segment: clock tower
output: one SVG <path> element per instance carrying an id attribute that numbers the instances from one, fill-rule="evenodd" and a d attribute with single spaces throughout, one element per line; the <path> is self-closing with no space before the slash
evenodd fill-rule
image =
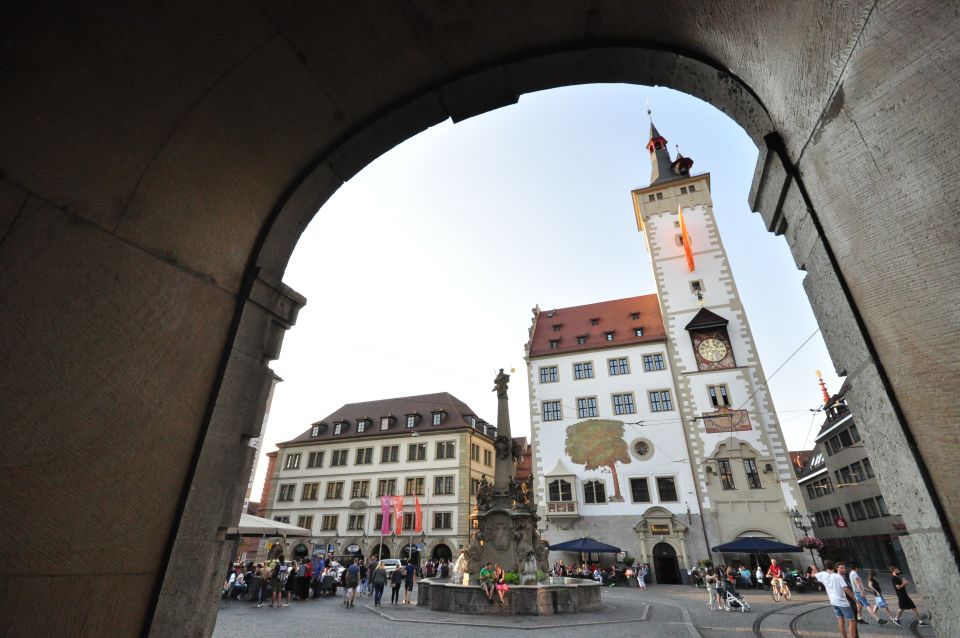
<path id="1" fill-rule="evenodd" d="M 709 173 L 692 174 L 693 160 L 678 153 L 672 158 L 665 139 L 651 122 L 647 148 L 651 163 L 650 185 L 631 191 L 638 230 L 643 232 L 657 288 L 677 395 L 677 411 L 686 438 L 695 492 L 687 495 L 692 509 L 698 503 L 710 547 L 744 536 L 765 536 L 793 544 L 797 535 L 787 513 L 795 507 L 804 510 L 785 443 L 748 322 L 714 216 Z"/>

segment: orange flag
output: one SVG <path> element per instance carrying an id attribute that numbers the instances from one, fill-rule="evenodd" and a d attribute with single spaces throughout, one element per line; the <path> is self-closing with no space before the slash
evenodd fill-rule
<path id="1" fill-rule="evenodd" d="M 393 499 L 396 519 L 395 526 L 395 532 L 398 536 L 402 534 L 403 528 L 403 511 L 404 505 L 402 496 L 394 496 Z"/>
<path id="2" fill-rule="evenodd" d="M 422 532 L 422 515 L 421 508 L 418 497 L 419 496 L 415 496 L 415 511 L 414 532 Z"/>
<path id="3" fill-rule="evenodd" d="M 682 213 L 682 208 L 678 205 L 678 213 L 681 237 L 687 264 L 690 272 L 694 272 L 695 268 L 692 246 Z"/>

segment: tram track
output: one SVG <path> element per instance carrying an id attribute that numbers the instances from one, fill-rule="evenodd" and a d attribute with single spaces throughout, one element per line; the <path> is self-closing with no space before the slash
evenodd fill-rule
<path id="1" fill-rule="evenodd" d="M 796 615 L 790 620 L 789 628 L 792 634 L 796 638 L 802 638 L 802 635 L 799 630 L 799 619 L 806 615 L 816 611 L 831 607 L 831 605 L 821 605 L 819 606 Z"/>
<path id="2" fill-rule="evenodd" d="M 766 638 L 761 630 L 762 622 L 768 617 L 787 609 L 791 609 L 796 607 L 811 604 L 807 602 L 800 602 L 774 607 L 773 608 L 758 615 L 754 622 L 752 627 L 754 636 L 756 638 Z"/>

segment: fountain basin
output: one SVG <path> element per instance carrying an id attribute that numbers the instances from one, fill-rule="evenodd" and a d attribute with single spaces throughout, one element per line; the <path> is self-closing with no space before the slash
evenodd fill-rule
<path id="1" fill-rule="evenodd" d="M 532 585 L 510 585 L 504 597 L 505 604 L 500 605 L 498 597 L 494 593 L 494 604 L 490 603 L 480 586 L 455 584 L 448 579 L 431 578 L 418 580 L 418 606 L 440 611 L 480 615 L 547 615 L 577 613 L 601 609 L 601 585 L 595 582 L 568 578 L 553 578 L 548 582 Z"/>

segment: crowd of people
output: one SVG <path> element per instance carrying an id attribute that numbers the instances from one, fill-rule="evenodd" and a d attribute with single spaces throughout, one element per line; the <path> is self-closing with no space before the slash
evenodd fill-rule
<path id="1" fill-rule="evenodd" d="M 631 581 L 636 580 L 638 587 L 645 590 L 647 578 L 650 572 L 649 565 L 645 563 L 640 564 L 635 567 L 631 565 L 622 567 L 612 564 L 604 568 L 597 563 L 591 563 L 581 562 L 575 565 L 566 565 L 561 561 L 557 561 L 551 569 L 552 576 L 591 579 L 603 585 L 614 586 L 618 584 L 625 585 Z"/>
<path id="2" fill-rule="evenodd" d="M 388 566 L 374 555 L 368 562 L 356 556 L 337 559 L 331 554 L 321 557 L 287 561 L 282 554 L 265 562 L 234 563 L 230 566 L 223 586 L 222 598 L 254 601 L 260 609 L 268 602 L 270 608 L 289 607 L 292 601 L 316 600 L 324 596 L 335 597 L 338 588 L 343 589 L 343 605 L 352 609 L 357 596 L 373 596 L 375 606 L 379 606 L 387 584 L 391 585 L 391 604 L 409 604 L 416 580 L 419 576 L 449 573 L 449 561 L 427 562 L 422 569 L 417 565 L 404 559 L 396 567 Z M 400 598 L 401 586 L 404 592 L 402 602 Z"/>

